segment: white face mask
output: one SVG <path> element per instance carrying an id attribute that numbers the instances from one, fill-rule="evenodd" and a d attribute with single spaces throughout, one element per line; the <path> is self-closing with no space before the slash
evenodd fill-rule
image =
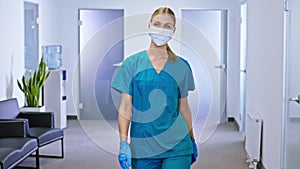
<path id="1" fill-rule="evenodd" d="M 154 26 L 150 26 L 149 33 L 148 33 L 152 40 L 157 46 L 161 46 L 165 45 L 168 41 L 172 39 L 173 35 L 173 30 L 169 29 L 159 28 Z"/>

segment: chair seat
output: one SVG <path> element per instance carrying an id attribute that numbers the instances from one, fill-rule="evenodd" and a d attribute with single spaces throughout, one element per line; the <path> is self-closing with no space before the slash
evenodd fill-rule
<path id="1" fill-rule="evenodd" d="M 30 136 L 38 139 L 38 143 L 39 147 L 43 146 L 50 143 L 63 138 L 64 136 L 64 131 L 58 128 L 53 128 L 35 127 L 31 127 L 30 130 Z"/>
<path id="2" fill-rule="evenodd" d="M 23 138 L 17 137 L 19 138 L 1 138 L 0 141 L 0 161 L 1 165 L 5 168 L 9 168 L 18 164 L 19 163 L 35 151 L 38 149 L 37 140 L 32 138 Z"/>
<path id="3" fill-rule="evenodd" d="M 9 168 L 11 166 L 12 166 L 22 157 L 20 151 L 17 151 L 19 150 L 14 148 L 8 147 L 1 147 L 0 150 L 0 161 L 1 165 L 2 166 L 3 166 L 3 168 Z M 0 168 L 3 169 L 1 167 Z"/>

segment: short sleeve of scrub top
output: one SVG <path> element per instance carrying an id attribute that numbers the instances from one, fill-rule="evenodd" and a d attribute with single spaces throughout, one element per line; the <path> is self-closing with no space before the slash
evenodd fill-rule
<path id="1" fill-rule="evenodd" d="M 112 82 L 111 87 L 121 92 L 127 93 L 132 96 L 132 108 L 133 106 L 131 121 L 130 136 L 132 155 L 133 158 L 162 158 L 175 156 L 193 154 L 192 143 L 189 134 L 189 130 L 185 121 L 178 109 L 178 102 L 180 98 L 188 97 L 188 91 L 195 89 L 192 72 L 188 62 L 180 57 L 178 60 L 172 63 L 167 62 L 164 67 L 159 73 L 154 69 L 146 51 L 142 51 L 127 58 L 117 72 Z"/>
<path id="2" fill-rule="evenodd" d="M 188 91 L 191 91 L 195 89 L 194 79 L 193 76 L 191 68 L 188 62 L 185 60 L 181 58 L 180 58 L 183 62 L 186 65 L 183 67 L 187 67 L 183 70 L 185 70 L 183 81 L 181 83 L 179 87 L 180 89 L 180 93 L 179 98 L 183 98 L 188 96 Z"/>

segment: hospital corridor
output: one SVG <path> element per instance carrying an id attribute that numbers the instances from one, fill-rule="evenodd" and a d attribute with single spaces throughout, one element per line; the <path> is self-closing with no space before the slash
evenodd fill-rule
<path id="1" fill-rule="evenodd" d="M 22 168 L 26 167 L 46 169 L 163 169 L 175 168 L 186 169 L 300 169 L 300 133 L 300 80 L 298 75 L 300 27 L 300 3 L 296 0 L 187 0 L 145 1 L 129 0 L 0 0 L 0 48 L 2 61 L 0 65 L 0 123 L 0 169 Z M 36 104 L 29 104 L 34 100 Z"/>

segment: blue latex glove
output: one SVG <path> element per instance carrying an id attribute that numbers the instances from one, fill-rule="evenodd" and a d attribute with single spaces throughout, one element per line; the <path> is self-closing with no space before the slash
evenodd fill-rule
<path id="1" fill-rule="evenodd" d="M 129 169 L 130 166 L 131 168 L 131 151 L 129 145 L 127 141 L 121 141 L 120 144 L 120 148 L 118 157 L 119 163 L 122 169 Z"/>
<path id="2" fill-rule="evenodd" d="M 193 149 L 192 160 L 191 164 L 192 164 L 197 160 L 198 154 L 197 145 L 195 141 L 192 141 Z"/>

